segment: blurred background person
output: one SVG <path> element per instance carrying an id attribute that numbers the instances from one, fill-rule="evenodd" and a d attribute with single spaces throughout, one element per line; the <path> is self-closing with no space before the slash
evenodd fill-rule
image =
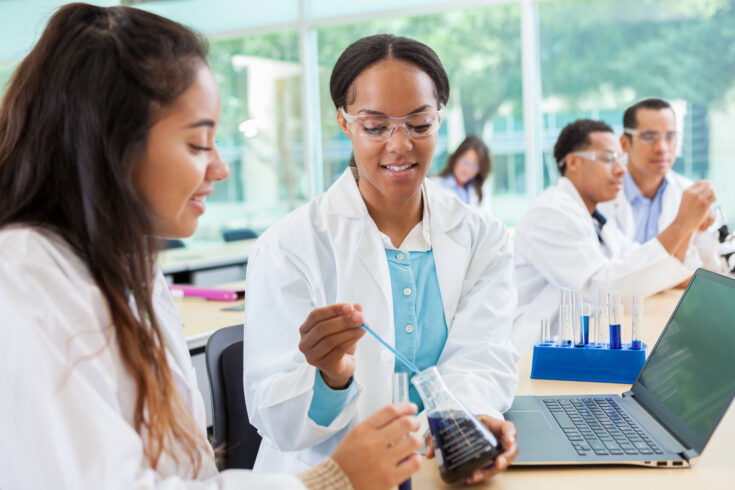
<path id="1" fill-rule="evenodd" d="M 478 136 L 467 136 L 449 157 L 446 166 L 432 181 L 442 188 L 452 193 L 468 205 L 482 208 L 490 212 L 491 200 L 491 194 L 489 185 L 485 185 L 491 171 L 491 161 L 488 148 Z"/>

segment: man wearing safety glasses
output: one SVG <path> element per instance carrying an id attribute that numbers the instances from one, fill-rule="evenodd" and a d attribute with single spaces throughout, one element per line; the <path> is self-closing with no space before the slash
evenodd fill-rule
<path id="1" fill-rule="evenodd" d="M 518 306 L 514 320 L 512 339 L 518 353 L 522 355 L 541 339 L 541 320 L 550 319 L 551 325 L 558 326 L 559 288 L 566 287 L 582 290 L 586 301 L 595 304 L 599 290 L 615 290 L 627 296 L 637 293 L 648 295 L 673 287 L 692 275 L 693 270 L 682 263 L 690 236 L 703 221 L 714 199 L 714 193 L 709 189 L 684 194 L 680 211 L 669 226 L 644 244 L 638 244 L 627 236 L 598 210 L 598 204 L 615 198 L 623 187 L 627 157 L 610 127 L 602 121 L 578 120 L 568 125 L 562 130 L 554 147 L 554 157 L 562 177 L 539 197 L 520 221 L 515 233 L 514 256 L 518 293 Z"/>
<path id="2" fill-rule="evenodd" d="M 624 133 L 620 138 L 622 149 L 628 156 L 628 172 L 623 179 L 623 190 L 616 199 L 600 206 L 600 211 L 616 223 L 627 236 L 639 243 L 643 243 L 655 237 L 674 220 L 678 212 L 685 193 L 714 192 L 709 182 L 704 179 L 695 183 L 671 170 L 676 158 L 680 133 L 677 129 L 674 110 L 667 101 L 653 98 L 639 101 L 626 110 L 623 117 Z M 727 273 L 726 261 L 718 254 L 717 228 L 725 223 L 712 226 L 715 220 L 713 212 L 709 211 L 689 241 L 684 263 L 692 268 L 703 267 L 722 273 Z"/>

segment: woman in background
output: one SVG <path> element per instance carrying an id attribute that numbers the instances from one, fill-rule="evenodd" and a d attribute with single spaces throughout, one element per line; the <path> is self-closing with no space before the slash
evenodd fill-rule
<path id="1" fill-rule="evenodd" d="M 480 207 L 489 211 L 491 204 L 490 188 L 485 183 L 491 172 L 491 161 L 488 148 L 481 139 L 475 136 L 467 136 L 449 157 L 446 167 L 435 177 L 430 179 L 442 188 L 452 193 L 465 203 L 474 207 Z"/>
<path id="2" fill-rule="evenodd" d="M 388 488 L 408 478 L 419 466 L 419 457 L 412 453 L 422 442 L 406 434 L 418 427 L 414 404 L 395 404 L 378 411 L 350 432 L 331 457 L 298 477 L 232 470 L 217 474 L 212 450 L 206 437 L 204 408 L 178 315 L 163 276 L 155 267 L 156 237 L 179 238 L 192 236 L 215 183 L 230 174 L 215 145 L 214 136 L 220 114 L 220 93 L 206 61 L 206 47 L 201 39 L 177 23 L 138 9 L 71 4 L 61 8 L 52 18 L 36 46 L 15 71 L 0 108 L 0 391 L 0 488 L 7 489 L 135 489 L 304 488 Z"/>

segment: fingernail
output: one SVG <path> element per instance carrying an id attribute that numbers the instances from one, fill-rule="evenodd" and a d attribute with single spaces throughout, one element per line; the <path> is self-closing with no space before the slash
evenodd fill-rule
<path id="1" fill-rule="evenodd" d="M 343 309 L 344 313 L 349 313 L 353 311 L 353 309 L 352 305 L 346 304 L 344 306 L 343 304 Z"/>
<path id="2" fill-rule="evenodd" d="M 354 322 L 361 322 L 362 318 L 361 314 L 359 313 L 355 313 L 351 316 L 351 320 Z"/>

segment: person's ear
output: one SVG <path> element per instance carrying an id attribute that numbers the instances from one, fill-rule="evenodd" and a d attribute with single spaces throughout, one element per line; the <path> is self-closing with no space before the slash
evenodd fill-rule
<path id="1" fill-rule="evenodd" d="M 576 174 L 579 169 L 580 161 L 581 159 L 575 155 L 570 154 L 565 157 L 565 166 L 566 164 L 565 177 L 571 173 Z"/>
<path id="2" fill-rule="evenodd" d="M 343 115 L 343 113 L 344 109 L 340 107 L 337 112 L 337 121 L 345 136 L 351 139 L 351 134 L 347 126 L 347 122 Z"/>
<path id="3" fill-rule="evenodd" d="M 623 152 L 625 153 L 629 153 L 630 149 L 631 140 L 628 134 L 623 133 L 620 137 L 620 144 Z"/>

